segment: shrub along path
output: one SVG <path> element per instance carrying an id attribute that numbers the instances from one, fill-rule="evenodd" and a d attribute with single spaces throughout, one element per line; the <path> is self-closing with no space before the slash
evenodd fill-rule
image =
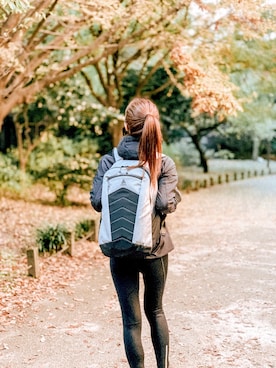
<path id="1" fill-rule="evenodd" d="M 171 253 L 169 275 L 164 301 L 171 334 L 171 368 L 228 368 L 275 367 L 276 317 L 276 245 L 275 241 L 276 219 L 276 175 L 234 182 L 185 194 L 177 212 L 169 217 L 168 222 L 177 248 Z M 9 280 L 1 284 L 0 363 L 1 368 L 47 367 L 72 368 L 126 368 L 127 364 L 123 352 L 120 313 L 108 269 L 108 260 L 99 253 L 94 243 L 81 243 L 79 255 L 72 258 L 60 255 L 42 261 L 42 274 L 39 280 L 26 278 L 19 267 L 20 259 L 5 272 L 13 272 Z M 146 368 L 155 367 L 147 323 L 144 321 L 143 337 L 146 354 Z M 9 211 L 11 222 L 18 214 L 15 200 L 2 200 L 1 208 Z M 82 217 L 91 208 L 73 208 L 70 216 Z M 65 211 L 48 208 L 48 218 L 53 218 L 60 211 L 59 218 L 66 219 Z M 27 215 L 21 203 L 21 227 L 17 228 L 18 234 L 22 234 Z M 34 224 L 39 222 L 40 213 L 36 207 L 31 207 L 28 216 L 32 215 Z M 10 235 L 10 245 L 16 240 Z"/>

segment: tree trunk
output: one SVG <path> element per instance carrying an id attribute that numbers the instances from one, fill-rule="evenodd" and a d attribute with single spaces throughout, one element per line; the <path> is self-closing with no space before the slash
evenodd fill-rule
<path id="1" fill-rule="evenodd" d="M 253 137 L 253 143 L 252 156 L 252 160 L 256 161 L 257 160 L 259 156 L 259 152 L 260 140 L 258 137 Z"/>
<path id="2" fill-rule="evenodd" d="M 200 165 L 203 169 L 203 171 L 204 173 L 208 173 L 208 163 L 203 150 L 200 144 L 200 139 L 198 135 L 190 135 L 192 141 L 199 153 L 200 159 Z"/>
<path id="3" fill-rule="evenodd" d="M 118 123 L 113 125 L 110 127 L 110 131 L 112 136 L 112 143 L 115 148 L 117 146 L 119 142 L 122 137 L 122 131 L 124 122 L 118 121 Z"/>
<path id="4" fill-rule="evenodd" d="M 23 103 L 29 103 L 34 97 L 42 88 L 46 86 L 46 85 L 45 81 L 38 81 L 40 82 L 35 82 L 32 84 L 24 88 L 19 88 L 18 86 L 17 90 L 12 93 L 9 97 L 5 99 L 0 97 L 0 130 L 2 129 L 3 121 L 4 123 L 4 118 L 11 112 L 13 108 Z"/>
<path id="5" fill-rule="evenodd" d="M 271 150 L 271 142 L 268 138 L 266 141 L 267 149 L 267 167 L 269 170 L 270 166 L 270 162 Z"/>
<path id="6" fill-rule="evenodd" d="M 22 135 L 22 127 L 19 122 L 15 122 L 15 128 L 16 132 L 17 142 L 19 165 L 20 170 L 25 173 L 26 171 L 26 167 L 27 161 L 26 156 L 24 151 L 24 147 Z"/>

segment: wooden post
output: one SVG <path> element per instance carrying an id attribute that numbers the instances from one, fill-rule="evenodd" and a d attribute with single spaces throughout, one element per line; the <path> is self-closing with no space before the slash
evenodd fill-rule
<path id="1" fill-rule="evenodd" d="M 38 248 L 37 247 L 33 248 L 27 249 L 27 256 L 28 272 L 28 276 L 33 276 L 31 277 L 37 278 L 40 276 L 39 259 L 38 252 Z"/>
<path id="2" fill-rule="evenodd" d="M 207 187 L 207 181 L 205 178 L 202 183 L 202 187 L 205 188 Z"/>
<path id="3" fill-rule="evenodd" d="M 94 219 L 89 220 L 89 225 L 90 229 L 89 233 L 86 238 L 86 239 L 90 241 L 94 241 L 97 242 L 98 240 L 98 234 L 99 228 L 100 216 L 98 216 Z"/>
<path id="4" fill-rule="evenodd" d="M 234 172 L 234 181 L 238 180 L 237 179 L 237 174 L 238 173 Z"/>
<path id="5" fill-rule="evenodd" d="M 241 179 L 244 179 L 244 172 L 241 172 Z"/>
<path id="6" fill-rule="evenodd" d="M 221 184 L 222 183 L 222 179 L 220 174 L 218 177 L 218 184 Z"/>
<path id="7" fill-rule="evenodd" d="M 67 252 L 71 257 L 75 256 L 75 233 L 73 230 L 70 235 L 70 239 L 68 241 L 68 245 Z"/>
<path id="8" fill-rule="evenodd" d="M 213 186 L 214 185 L 214 181 L 213 177 L 210 177 L 210 186 Z"/>
<path id="9" fill-rule="evenodd" d="M 199 189 L 200 185 L 199 181 L 197 179 L 194 184 L 194 190 L 198 191 L 197 190 Z"/>
<path id="10" fill-rule="evenodd" d="M 93 220 L 94 224 L 94 235 L 92 239 L 96 242 L 98 242 L 98 235 L 100 223 L 100 216 L 97 216 L 96 219 Z"/>

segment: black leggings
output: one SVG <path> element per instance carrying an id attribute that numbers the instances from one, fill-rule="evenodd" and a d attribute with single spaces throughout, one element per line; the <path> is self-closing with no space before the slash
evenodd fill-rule
<path id="1" fill-rule="evenodd" d="M 127 359 L 131 368 L 144 368 L 144 352 L 141 339 L 141 312 L 139 298 L 139 273 L 142 272 L 145 286 L 144 299 L 144 307 L 145 313 L 150 325 L 152 342 L 153 344 L 158 368 L 168 368 L 168 358 L 169 336 L 168 327 L 162 305 L 162 299 L 167 275 L 168 265 L 168 255 L 161 258 L 151 259 L 139 259 L 139 260 L 119 258 L 111 258 L 110 261 L 111 272 L 120 303 L 122 313 L 123 325 L 124 341 Z"/>

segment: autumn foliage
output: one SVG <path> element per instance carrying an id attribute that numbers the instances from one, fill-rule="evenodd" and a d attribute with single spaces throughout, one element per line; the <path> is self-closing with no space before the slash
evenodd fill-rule
<path id="1" fill-rule="evenodd" d="M 177 80 L 177 84 L 183 94 L 187 94 L 193 98 L 194 115 L 204 112 L 215 115 L 220 119 L 242 109 L 235 97 L 235 87 L 228 79 L 228 69 L 224 62 L 222 50 L 233 37 L 249 39 L 266 36 L 275 30 L 274 7 L 260 0 L 230 0 L 210 1 L 196 0 L 164 1 L 136 0 L 132 1 L 106 0 L 71 1 L 49 0 L 12 1 L 0 0 L 0 91 L 0 121 L 18 105 L 32 101 L 43 89 L 70 77 L 89 66 L 94 65 L 100 80 L 110 83 L 117 88 L 126 69 L 135 62 L 140 66 L 157 59 L 165 63 L 168 69 L 172 62 L 184 76 L 182 81 Z M 108 90 L 106 102 L 115 107 L 114 95 Z M 103 59 L 106 72 L 98 65 Z"/>
<path id="2" fill-rule="evenodd" d="M 212 64 L 206 71 L 196 63 L 190 55 L 186 55 L 181 46 L 175 48 L 172 52 L 171 57 L 178 69 L 182 70 L 184 73 L 183 82 L 184 80 L 183 92 L 192 98 L 193 117 L 203 113 L 206 113 L 212 116 L 216 115 L 217 119 L 221 122 L 227 115 L 233 115 L 242 110 L 241 106 L 237 99 L 235 98 L 233 92 L 238 88 L 232 83 L 231 83 L 227 75 L 220 72 L 218 68 Z"/>

